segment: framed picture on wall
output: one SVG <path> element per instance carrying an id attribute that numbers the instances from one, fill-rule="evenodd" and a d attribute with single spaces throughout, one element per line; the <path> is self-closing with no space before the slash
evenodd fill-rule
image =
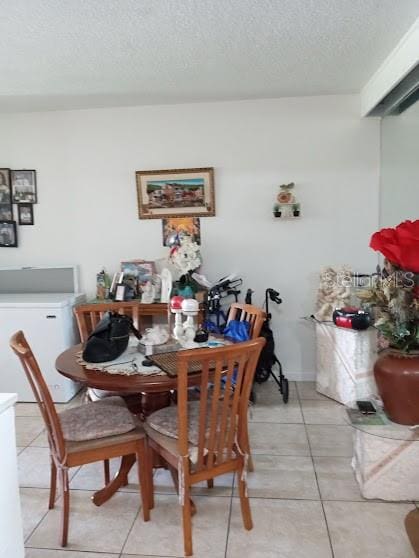
<path id="1" fill-rule="evenodd" d="M 36 170 L 28 170 L 11 170 L 11 179 L 12 189 L 13 203 L 30 203 L 32 204 L 37 203 L 36 174 Z"/>
<path id="2" fill-rule="evenodd" d="M 0 168 L 0 204 L 6 204 L 10 205 L 12 202 L 11 179 L 10 176 L 10 169 L 6 168 Z"/>
<path id="3" fill-rule="evenodd" d="M 0 221 L 0 247 L 17 247 L 17 232 L 16 221 L 6 220 L 4 221 Z"/>
<path id="4" fill-rule="evenodd" d="M 28 203 L 22 203 L 18 204 L 18 221 L 19 225 L 34 225 L 34 220 L 33 205 Z"/>
<path id="5" fill-rule="evenodd" d="M 14 220 L 13 219 L 13 206 L 10 204 L 0 204 L 0 221 Z"/>
<path id="6" fill-rule="evenodd" d="M 201 245 L 200 219 L 195 217 L 184 217 L 182 218 L 172 218 L 162 219 L 163 246 L 171 246 L 171 241 L 175 235 L 182 233 L 189 235 L 197 244 Z"/>
<path id="7" fill-rule="evenodd" d="M 193 216 L 198 217 L 215 216 L 215 202 L 213 168 L 178 169 L 164 170 L 136 171 L 136 178 L 139 219 L 159 219 L 163 218 Z"/>

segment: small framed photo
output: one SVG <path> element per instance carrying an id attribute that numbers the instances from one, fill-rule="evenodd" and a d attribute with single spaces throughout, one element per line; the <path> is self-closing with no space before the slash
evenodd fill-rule
<path id="1" fill-rule="evenodd" d="M 162 219 L 163 241 L 163 246 L 170 247 L 174 237 L 179 234 L 184 234 L 188 235 L 199 245 L 201 244 L 200 219 L 195 217 L 185 217 L 181 218 L 172 218 Z"/>
<path id="2" fill-rule="evenodd" d="M 125 295 L 125 289 L 126 289 L 125 285 L 118 285 L 116 289 L 116 291 L 114 300 L 117 301 L 124 301 Z"/>
<path id="3" fill-rule="evenodd" d="M 0 204 L 0 221 L 9 221 L 13 220 L 13 206 L 10 204 Z"/>
<path id="4" fill-rule="evenodd" d="M 4 221 L 0 221 L 0 247 L 17 247 L 17 233 L 16 222 L 11 220 L 6 220 Z"/>
<path id="5" fill-rule="evenodd" d="M 10 169 L 4 168 L 0 168 L 0 204 L 8 204 L 8 205 L 12 204 L 12 193 L 11 186 Z"/>
<path id="6" fill-rule="evenodd" d="M 19 225 L 34 225 L 34 220 L 33 205 L 28 203 L 21 203 L 17 205 L 18 209 L 18 221 Z"/>
<path id="7" fill-rule="evenodd" d="M 140 287 L 144 286 L 147 282 L 152 280 L 152 277 L 155 272 L 155 266 L 154 262 L 150 261 L 138 260 L 134 260 L 128 261 L 121 262 L 121 269 L 124 275 L 124 279 L 129 276 L 134 277 L 137 281 L 138 286 Z"/>
<path id="8" fill-rule="evenodd" d="M 136 177 L 139 217 L 141 219 L 159 219 L 172 217 L 215 216 L 214 172 L 212 167 L 202 168 L 138 171 L 136 173 Z"/>
<path id="9" fill-rule="evenodd" d="M 36 170 L 11 170 L 11 179 L 13 203 L 27 203 L 33 204 L 37 203 Z"/>

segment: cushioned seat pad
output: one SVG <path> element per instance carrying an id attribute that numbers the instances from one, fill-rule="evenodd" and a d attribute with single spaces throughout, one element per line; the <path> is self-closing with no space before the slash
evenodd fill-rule
<path id="1" fill-rule="evenodd" d="M 118 397 L 109 397 L 102 400 L 87 403 L 80 406 L 62 411 L 59 416 L 65 441 L 79 442 L 89 440 L 93 440 L 126 433 L 136 428 L 136 423 L 134 418 L 126 406 L 122 398 Z"/>
<path id="2" fill-rule="evenodd" d="M 178 412 L 177 406 L 169 406 L 161 409 L 151 414 L 147 419 L 147 423 L 151 428 L 160 433 L 171 438 L 178 438 L 177 414 Z M 194 446 L 198 446 L 199 440 L 200 406 L 200 401 L 189 401 L 187 405 L 188 423 L 189 426 L 188 433 L 189 442 Z M 207 430 L 206 434 L 209 435 L 209 420 L 208 416 L 211 409 L 212 402 L 210 399 L 208 402 L 206 426 L 207 424 Z M 219 405 L 219 411 L 221 414 L 221 405 L 224 403 L 220 400 Z"/>

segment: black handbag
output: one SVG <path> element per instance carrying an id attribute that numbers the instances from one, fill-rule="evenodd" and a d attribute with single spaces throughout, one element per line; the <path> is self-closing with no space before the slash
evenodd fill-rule
<path id="1" fill-rule="evenodd" d="M 87 362 L 104 362 L 113 360 L 119 357 L 126 349 L 128 345 L 130 331 L 139 339 L 142 337 L 134 326 L 132 319 L 128 316 L 119 314 L 115 312 L 107 312 L 87 339 L 82 355 L 83 359 Z"/>

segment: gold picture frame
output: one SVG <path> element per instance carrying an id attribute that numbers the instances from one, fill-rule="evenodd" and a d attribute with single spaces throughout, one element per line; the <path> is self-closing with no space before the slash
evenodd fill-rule
<path id="1" fill-rule="evenodd" d="M 162 170 L 136 171 L 136 179 L 139 219 L 161 219 L 175 217 L 198 217 L 215 216 L 214 170 L 211 166 L 206 168 L 174 169 Z"/>

